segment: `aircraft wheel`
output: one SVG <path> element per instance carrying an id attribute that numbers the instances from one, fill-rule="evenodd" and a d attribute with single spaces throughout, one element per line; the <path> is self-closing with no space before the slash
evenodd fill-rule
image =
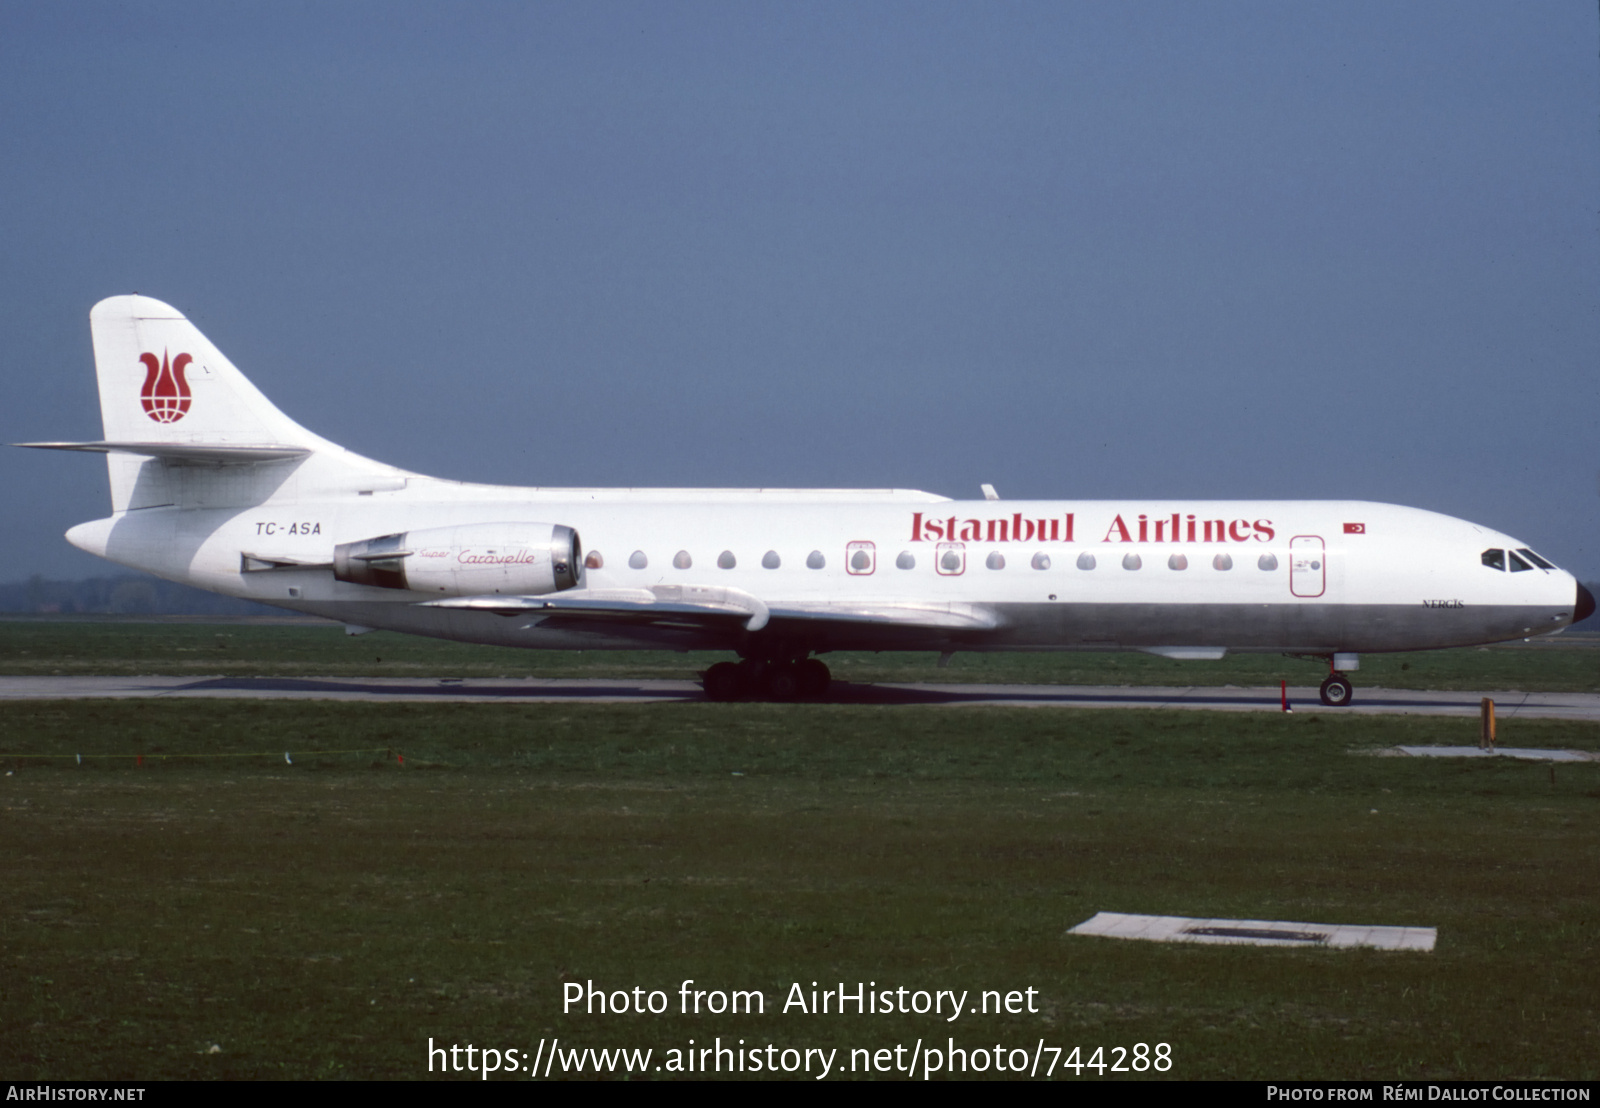
<path id="1" fill-rule="evenodd" d="M 801 681 L 797 666 L 792 664 L 776 663 L 769 667 L 765 676 L 764 686 L 768 698 L 775 701 L 787 701 L 796 699 L 801 693 Z"/>
<path id="2" fill-rule="evenodd" d="M 708 669 L 702 678 L 702 684 L 707 698 L 713 701 L 731 701 L 737 699 L 744 692 L 745 684 L 743 671 L 738 664 L 731 662 L 719 662 Z"/>
<path id="3" fill-rule="evenodd" d="M 806 697 L 819 697 L 825 695 L 831 683 L 831 673 L 828 667 L 818 659 L 811 658 L 800 662 L 796 667 L 799 680 L 800 695 Z"/>
<path id="4" fill-rule="evenodd" d="M 1335 673 L 1330 675 L 1323 683 L 1320 690 L 1320 699 L 1323 704 L 1329 706 L 1348 706 L 1353 698 L 1353 686 L 1343 675 Z"/>

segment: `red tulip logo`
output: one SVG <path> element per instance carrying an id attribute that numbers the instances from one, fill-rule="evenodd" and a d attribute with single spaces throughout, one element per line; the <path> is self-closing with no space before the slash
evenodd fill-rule
<path id="1" fill-rule="evenodd" d="M 153 353 L 144 353 L 139 358 L 149 371 L 141 390 L 141 398 L 144 409 L 151 419 L 160 423 L 173 423 L 183 418 L 191 406 L 191 392 L 185 377 L 185 369 L 194 359 L 187 353 L 180 354 L 169 364 L 165 350 L 159 362 Z"/>

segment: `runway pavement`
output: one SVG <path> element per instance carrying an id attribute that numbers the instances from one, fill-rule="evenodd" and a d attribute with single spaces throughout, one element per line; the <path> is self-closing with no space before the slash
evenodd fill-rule
<path id="1" fill-rule="evenodd" d="M 26 677 L 0 677 L 0 700 L 139 698 L 263 699 L 489 703 L 548 702 L 571 703 L 640 703 L 696 701 L 704 698 L 698 683 L 692 681 L 612 679 L 514 679 L 270 677 Z M 935 684 L 856 684 L 837 681 L 824 701 L 831 704 L 964 706 L 987 705 L 1096 708 L 1163 708 L 1280 712 L 1279 688 Z M 1498 718 L 1550 718 L 1600 721 L 1600 694 L 1493 691 L 1421 691 L 1358 687 L 1352 706 L 1332 709 L 1320 704 L 1315 687 L 1298 687 L 1288 690 L 1293 711 L 1344 714 L 1406 714 L 1475 717 L 1482 697 L 1494 698 Z"/>

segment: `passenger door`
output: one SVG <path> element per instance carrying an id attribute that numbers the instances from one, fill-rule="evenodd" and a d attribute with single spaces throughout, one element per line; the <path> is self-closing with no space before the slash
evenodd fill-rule
<path id="1" fill-rule="evenodd" d="M 1308 599 L 1324 595 L 1326 582 L 1326 561 L 1324 540 L 1319 536 L 1302 535 L 1292 537 L 1290 545 L 1290 582 L 1292 595 Z"/>

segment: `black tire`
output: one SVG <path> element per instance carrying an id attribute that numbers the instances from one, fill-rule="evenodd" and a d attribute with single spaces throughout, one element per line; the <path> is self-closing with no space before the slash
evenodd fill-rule
<path id="1" fill-rule="evenodd" d="M 796 667 L 800 684 L 800 695 L 804 697 L 820 697 L 826 694 L 831 683 L 831 673 L 828 667 L 818 659 L 812 658 L 800 662 Z"/>
<path id="2" fill-rule="evenodd" d="M 768 667 L 763 684 L 766 696 L 773 701 L 789 701 L 799 698 L 801 691 L 801 680 L 796 665 L 775 662 Z"/>
<path id="3" fill-rule="evenodd" d="M 1340 674 L 1335 673 L 1330 675 L 1323 683 L 1320 690 L 1320 698 L 1323 705 L 1338 707 L 1346 707 L 1350 705 L 1353 699 L 1353 687 L 1350 681 Z"/>
<path id="4" fill-rule="evenodd" d="M 732 662 L 718 662 L 706 671 L 702 678 L 702 683 L 707 699 L 714 701 L 730 701 L 738 699 L 745 692 L 745 675 L 740 666 Z"/>

